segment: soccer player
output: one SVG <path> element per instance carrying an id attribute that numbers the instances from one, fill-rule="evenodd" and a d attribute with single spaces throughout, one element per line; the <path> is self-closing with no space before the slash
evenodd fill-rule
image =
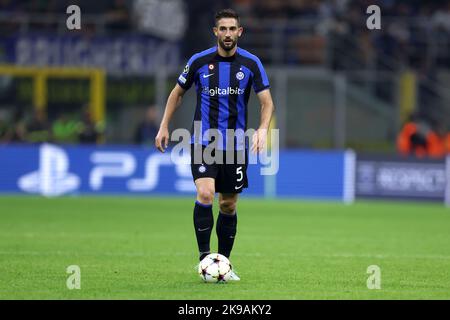
<path id="1" fill-rule="evenodd" d="M 259 58 L 236 45 L 243 32 L 238 14 L 230 8 L 216 13 L 213 31 L 217 39 L 217 45 L 194 55 L 190 58 L 168 98 L 158 134 L 155 139 L 155 146 L 163 153 L 167 147 L 169 138 L 168 125 L 185 92 L 195 83 L 197 95 L 197 102 L 193 123 L 200 123 L 200 129 L 193 127 L 193 136 L 191 140 L 191 169 L 197 192 L 197 196 L 194 208 L 194 225 L 198 245 L 200 262 L 210 251 L 210 238 L 214 223 L 212 207 L 215 193 L 219 193 L 219 211 L 216 228 L 218 240 L 218 252 L 229 258 L 233 246 L 237 229 L 237 220 L 236 207 L 239 193 L 248 186 L 247 176 L 248 148 L 246 141 L 240 144 L 236 143 L 238 135 L 229 139 L 227 129 L 247 131 L 247 106 L 252 86 L 261 104 L 260 125 L 252 137 L 252 153 L 261 152 L 265 145 L 269 126 L 274 108 L 267 75 Z M 220 157 L 221 152 L 224 160 L 211 163 L 205 160 L 204 153 L 213 144 L 211 155 Z M 210 130 L 215 130 L 221 134 L 221 139 L 213 138 Z M 233 161 L 226 161 L 228 152 L 233 152 Z M 198 162 L 194 155 L 199 150 L 202 157 Z M 240 280 L 237 275 L 233 274 L 232 280 Z"/>

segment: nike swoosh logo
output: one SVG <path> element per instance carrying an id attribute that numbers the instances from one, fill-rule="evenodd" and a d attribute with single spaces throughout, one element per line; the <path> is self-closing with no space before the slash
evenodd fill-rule
<path id="1" fill-rule="evenodd" d="M 214 73 L 212 74 L 207 74 L 209 75 L 203 74 L 203 78 L 207 78 L 213 75 L 214 75 Z"/>
<path id="2" fill-rule="evenodd" d="M 202 229 L 198 228 L 197 230 L 200 232 L 205 231 L 210 229 L 209 226 L 208 228 Z"/>
<path id="3" fill-rule="evenodd" d="M 235 187 L 235 190 L 237 190 L 243 187 L 244 185 L 243 183 L 241 186 L 237 187 Z"/>

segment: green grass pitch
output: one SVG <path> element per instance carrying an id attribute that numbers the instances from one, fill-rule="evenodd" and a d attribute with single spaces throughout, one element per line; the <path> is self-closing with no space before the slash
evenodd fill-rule
<path id="1" fill-rule="evenodd" d="M 439 204 L 370 202 L 358 202 L 352 205 L 329 202 L 311 202 L 250 199 L 243 197 L 238 206 L 238 232 L 231 260 L 242 281 L 219 285 L 202 283 L 194 269 L 197 259 L 196 244 L 192 221 L 193 198 L 158 198 L 88 197 L 48 199 L 32 197 L 0 197 L 0 299 L 450 299 L 450 210 Z M 77 264 L 81 270 L 81 290 L 68 290 L 66 267 Z M 381 267 L 381 290 L 367 289 L 367 268 L 370 264 Z M 215 232 L 212 236 L 212 249 L 218 247 Z M 213 206 L 217 217 L 217 203 Z"/>

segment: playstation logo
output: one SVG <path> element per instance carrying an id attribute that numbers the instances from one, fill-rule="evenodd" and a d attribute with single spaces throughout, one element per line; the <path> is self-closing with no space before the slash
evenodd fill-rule
<path id="1" fill-rule="evenodd" d="M 50 144 L 43 144 L 40 148 L 40 163 L 38 171 L 32 172 L 21 177 L 18 182 L 19 188 L 26 192 L 33 193 L 37 193 L 49 197 L 59 196 L 76 190 L 80 187 L 80 181 L 79 177 L 68 172 L 69 166 L 69 161 L 66 152 L 62 149 Z"/>

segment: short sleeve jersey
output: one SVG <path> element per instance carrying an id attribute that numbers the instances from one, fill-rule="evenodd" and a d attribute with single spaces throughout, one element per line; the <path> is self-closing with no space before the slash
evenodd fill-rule
<path id="1" fill-rule="evenodd" d="M 222 148 L 227 144 L 226 133 L 227 129 L 246 131 L 248 116 L 247 108 L 251 87 L 257 93 L 270 88 L 268 77 L 259 58 L 245 50 L 238 47 L 234 56 L 230 57 L 222 57 L 217 52 L 217 45 L 192 56 L 178 78 L 177 82 L 183 89 L 187 90 L 195 83 L 197 102 L 193 122 L 193 135 L 190 143 L 197 141 L 207 145 L 210 141 L 205 134 L 209 129 L 216 129 L 223 135 Z M 201 131 L 194 131 L 194 122 L 201 124 Z"/>

